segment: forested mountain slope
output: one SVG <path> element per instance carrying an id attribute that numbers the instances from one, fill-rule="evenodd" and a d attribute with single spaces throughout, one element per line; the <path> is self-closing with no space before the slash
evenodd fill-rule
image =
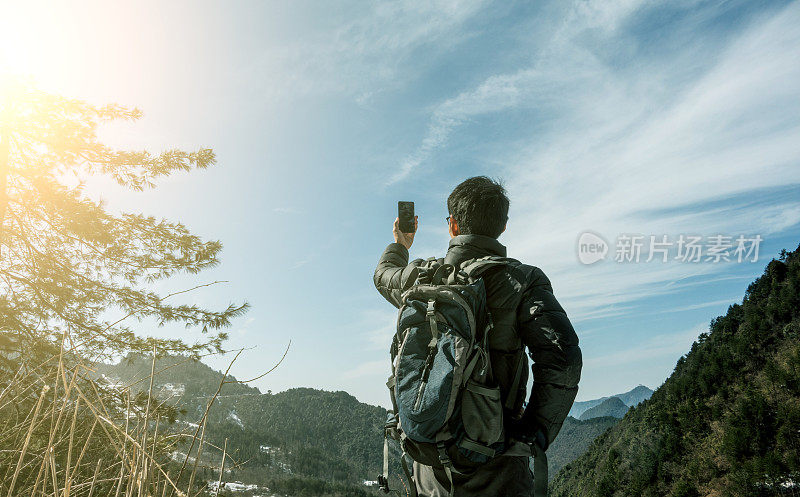
<path id="1" fill-rule="evenodd" d="M 258 389 L 238 383 L 229 375 L 209 414 L 206 435 L 208 441 L 221 447 L 227 437 L 229 451 L 235 459 L 251 466 L 263 466 L 269 472 L 298 474 L 357 484 L 369 476 L 376 477 L 381 463 L 382 428 L 386 418 L 386 409 L 361 403 L 345 392 L 333 392 L 304 388 L 298 388 L 275 394 L 262 394 Z M 185 411 L 179 422 L 189 427 L 201 419 L 207 403 L 219 386 L 222 374 L 201 363 L 180 357 L 167 357 L 157 360 L 154 390 L 161 399 L 169 399 Z M 150 375 L 151 359 L 133 354 L 116 365 L 98 365 L 98 371 L 114 382 L 129 385 Z M 136 386 L 145 391 L 149 385 L 149 381 L 141 381 Z"/>
<path id="2" fill-rule="evenodd" d="M 581 421 L 569 416 L 565 421 L 557 437 L 547 451 L 549 474 L 550 478 L 554 477 L 562 467 L 572 461 L 585 452 L 594 440 L 608 429 L 620 421 L 616 417 L 596 417 Z"/>
<path id="3" fill-rule="evenodd" d="M 769 263 L 763 275 L 749 285 L 742 303 L 730 306 L 727 314 L 713 320 L 708 333 L 701 334 L 688 353 L 678 361 L 673 373 L 650 399 L 631 409 L 620 422 L 596 440 L 586 453 L 562 469 L 552 482 L 551 491 L 553 496 L 727 496 L 790 495 L 797 492 L 800 481 L 800 294 L 800 252 L 799 248 Z"/>

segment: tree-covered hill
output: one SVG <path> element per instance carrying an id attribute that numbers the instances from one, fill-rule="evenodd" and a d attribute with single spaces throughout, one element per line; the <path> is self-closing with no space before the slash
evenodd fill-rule
<path id="1" fill-rule="evenodd" d="M 586 451 L 593 441 L 611 427 L 620 421 L 616 417 L 597 417 L 582 421 L 568 416 L 565 421 L 557 437 L 547 451 L 549 475 L 552 479 L 562 467 L 575 459 Z"/>
<path id="2" fill-rule="evenodd" d="M 726 315 L 713 319 L 708 333 L 701 334 L 688 353 L 679 360 L 672 374 L 650 399 L 631 409 L 620 422 L 596 440 L 586 453 L 562 469 L 552 482 L 551 491 L 553 496 L 732 496 L 791 495 L 800 483 L 800 319 L 800 247 L 795 252 L 782 252 L 780 259 L 771 261 L 762 276 L 749 285 L 742 303 L 731 305 Z"/>
<path id="3" fill-rule="evenodd" d="M 262 394 L 258 389 L 239 383 L 229 376 L 209 413 L 205 440 L 219 447 L 228 439 L 229 454 L 247 466 L 263 467 L 267 473 L 288 473 L 359 484 L 365 479 L 375 479 L 382 462 L 382 428 L 386 418 L 386 409 L 361 403 L 345 392 L 333 392 L 304 388 L 297 388 L 275 394 Z M 202 417 L 208 400 L 215 394 L 223 375 L 200 362 L 180 357 L 166 357 L 156 360 L 154 390 L 161 399 L 168 399 L 185 411 L 180 423 L 191 431 Z M 147 390 L 152 362 L 150 358 L 132 354 L 117 365 L 99 364 L 96 369 L 112 383 L 135 384 L 136 389 Z"/>
<path id="4" fill-rule="evenodd" d="M 617 397 L 610 397 L 602 402 L 598 405 L 586 410 L 579 418 L 581 420 L 586 420 L 599 417 L 606 417 L 623 418 L 629 407 L 624 402 Z"/>
<path id="5" fill-rule="evenodd" d="M 382 465 L 382 431 L 386 416 L 386 409 L 362 403 L 345 392 L 330 392 L 307 388 L 297 388 L 274 394 L 262 394 L 258 389 L 239 383 L 230 375 L 210 411 L 205 440 L 219 447 L 228 439 L 228 449 L 234 459 L 243 463 L 235 476 L 243 481 L 255 477 L 272 488 L 280 488 L 274 478 L 302 477 L 360 486 L 363 480 L 374 480 Z M 223 374 L 200 362 L 180 357 L 167 357 L 156 360 L 154 391 L 160 399 L 167 399 L 184 411 L 177 424 L 179 428 L 192 433 L 201 418 L 207 403 L 218 387 Z M 555 442 L 548 450 L 551 475 L 586 450 L 594 439 L 619 420 L 605 417 L 584 421 L 568 418 Z M 133 386 L 133 390 L 148 390 L 152 359 L 145 356 L 132 354 L 117 365 L 98 364 L 95 369 L 110 382 Z M 212 477 L 219 458 L 218 450 L 211 448 L 205 452 L 210 468 L 203 474 Z"/>

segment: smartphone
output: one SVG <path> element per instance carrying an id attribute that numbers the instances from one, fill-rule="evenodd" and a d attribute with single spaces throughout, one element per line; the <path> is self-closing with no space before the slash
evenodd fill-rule
<path id="1" fill-rule="evenodd" d="M 416 228 L 415 223 L 414 202 L 408 201 L 398 201 L 398 208 L 399 228 L 402 233 L 414 233 Z"/>

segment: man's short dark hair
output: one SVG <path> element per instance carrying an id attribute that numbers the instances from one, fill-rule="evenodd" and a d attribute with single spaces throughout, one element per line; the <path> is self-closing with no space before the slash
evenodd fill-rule
<path id="1" fill-rule="evenodd" d="M 478 176 L 469 178 L 456 186 L 447 199 L 448 213 L 456 220 L 460 234 L 478 234 L 498 238 L 504 229 L 508 218 L 508 211 L 510 202 L 501 183 L 484 176 Z"/>

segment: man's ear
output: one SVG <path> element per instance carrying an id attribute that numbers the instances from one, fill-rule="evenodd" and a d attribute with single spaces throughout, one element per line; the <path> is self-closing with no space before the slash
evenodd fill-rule
<path id="1" fill-rule="evenodd" d="M 501 233 L 505 231 L 507 227 L 507 223 L 505 226 L 504 224 L 503 231 L 502 229 Z"/>
<path id="2" fill-rule="evenodd" d="M 453 218 L 451 218 L 451 222 L 450 233 L 453 236 L 457 236 L 461 233 L 459 233 L 459 229 L 457 221 Z"/>

